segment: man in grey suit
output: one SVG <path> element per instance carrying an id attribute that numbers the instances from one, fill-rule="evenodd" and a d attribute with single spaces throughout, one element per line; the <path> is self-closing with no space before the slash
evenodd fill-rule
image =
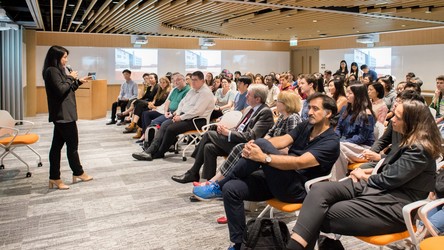
<path id="1" fill-rule="evenodd" d="M 249 85 L 247 96 L 247 100 L 249 107 L 245 110 L 245 114 L 236 127 L 232 129 L 228 129 L 222 125 L 218 125 L 216 130 L 212 130 L 205 133 L 198 146 L 193 153 L 195 158 L 195 162 L 191 169 L 181 175 L 172 176 L 173 180 L 180 183 L 186 183 L 195 181 L 199 181 L 200 177 L 199 172 L 201 167 L 204 166 L 202 177 L 205 179 L 210 179 L 215 175 L 217 163 L 217 156 L 228 155 L 232 148 L 239 143 L 243 143 L 263 137 L 274 124 L 273 116 L 272 112 L 265 103 L 267 96 L 268 88 L 264 85 L 255 85 Z"/>

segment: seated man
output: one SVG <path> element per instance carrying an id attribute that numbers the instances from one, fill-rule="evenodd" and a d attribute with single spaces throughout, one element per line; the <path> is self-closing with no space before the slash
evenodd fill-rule
<path id="1" fill-rule="evenodd" d="M 138 87 L 136 83 L 131 79 L 131 71 L 127 69 L 125 69 L 122 73 L 125 80 L 125 81 L 121 86 L 120 92 L 118 98 L 117 96 L 117 101 L 112 104 L 111 121 L 105 124 L 107 125 L 116 124 L 116 116 L 117 106 L 119 106 L 121 110 L 121 112 L 124 112 L 130 100 L 134 100 L 137 98 L 138 92 Z M 123 116 L 120 121 L 123 122 L 124 118 Z"/>
<path id="2" fill-rule="evenodd" d="M 263 137 L 274 124 L 272 111 L 265 103 L 267 96 L 268 88 L 264 85 L 252 85 L 248 88 L 247 97 L 247 102 L 250 106 L 236 127 L 232 129 L 228 129 L 222 125 L 218 125 L 216 131 L 212 130 L 205 133 L 200 142 L 193 153 L 196 159 L 194 165 L 185 174 L 172 176 L 173 180 L 180 183 L 187 183 L 199 180 L 199 173 L 200 169 L 204 164 L 203 179 L 209 179 L 215 175 L 217 163 L 217 156 L 228 155 L 233 147 L 239 143 L 243 143 Z"/>
<path id="3" fill-rule="evenodd" d="M 220 194 L 222 189 L 225 211 L 227 216 L 231 242 L 236 243 L 232 249 L 240 249 L 243 232 L 245 228 L 244 200 L 255 201 L 264 201 L 274 197 L 284 202 L 302 202 L 306 195 L 304 184 L 308 180 L 328 174 L 339 155 L 339 139 L 330 124 L 330 119 L 336 115 L 337 109 L 335 101 L 326 95 L 317 93 L 312 95 L 307 99 L 309 103 L 308 120 L 304 121 L 288 134 L 282 136 L 270 138 L 269 140 L 261 139 L 247 143 L 242 153 L 242 157 L 229 175 L 219 182 L 212 183 L 206 186 L 195 187 L 194 194 L 202 198 L 210 197 L 214 194 Z M 284 155 L 278 150 L 291 145 L 288 155 Z"/>
<path id="4" fill-rule="evenodd" d="M 178 135 L 187 131 L 194 130 L 195 128 L 193 120 L 195 118 L 203 118 L 195 120 L 197 126 L 202 127 L 206 122 L 206 118 L 210 115 L 214 108 L 214 97 L 211 90 L 209 88 L 205 83 L 204 76 L 201 71 L 197 71 L 192 74 L 192 81 L 191 85 L 192 89 L 188 91 L 187 95 L 183 98 L 174 114 L 172 118 L 162 123 L 160 128 L 149 148 L 140 153 L 135 153 L 131 156 L 139 160 L 146 160 L 150 161 L 157 158 L 163 158 L 170 146 L 174 144 Z"/>

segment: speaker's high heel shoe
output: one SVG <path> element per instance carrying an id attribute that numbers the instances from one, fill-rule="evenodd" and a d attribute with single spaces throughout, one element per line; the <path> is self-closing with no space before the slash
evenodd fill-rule
<path id="1" fill-rule="evenodd" d="M 49 182 L 49 187 L 51 190 L 54 186 L 54 184 L 57 188 L 58 189 L 65 190 L 70 188 L 69 186 L 64 184 L 61 179 L 55 180 L 50 179 Z"/>
<path id="2" fill-rule="evenodd" d="M 83 175 L 77 176 L 73 175 L 72 183 L 76 183 L 78 180 L 76 179 L 79 179 L 84 182 L 88 181 L 93 180 L 93 177 L 90 176 L 85 173 L 81 174 Z"/>

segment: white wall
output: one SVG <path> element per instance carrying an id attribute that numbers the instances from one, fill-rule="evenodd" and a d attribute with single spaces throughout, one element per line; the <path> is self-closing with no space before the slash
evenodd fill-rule
<path id="1" fill-rule="evenodd" d="M 233 73 L 238 70 L 245 74 L 248 71 L 255 73 L 267 74 L 272 71 L 279 72 L 288 71 L 290 67 L 290 52 L 261 51 L 221 50 L 221 68 L 230 70 Z M 78 70 L 81 77 L 89 72 L 96 72 L 97 79 L 107 79 L 109 84 L 121 84 L 122 78 L 120 71 L 115 69 L 115 56 L 114 54 L 115 48 L 95 47 L 65 47 L 70 51 L 68 64 L 72 66 L 73 70 Z M 185 50 L 181 49 L 158 49 L 158 60 L 157 75 L 164 75 L 168 72 L 178 72 L 185 73 Z M 43 86 L 43 81 L 41 71 L 43 67 L 43 61 L 50 46 L 37 46 L 36 55 L 36 77 L 38 86 Z M 141 77 L 132 77 L 137 83 L 142 81 Z"/>
<path id="2" fill-rule="evenodd" d="M 433 91 L 435 88 L 435 80 L 436 76 L 444 74 L 444 61 L 440 55 L 444 53 L 444 44 L 437 45 L 402 46 L 392 47 L 392 54 L 391 58 L 392 66 L 392 73 L 397 79 L 396 84 L 405 78 L 406 73 L 413 72 L 424 81 L 424 85 L 422 86 L 422 90 L 429 90 Z M 334 73 L 339 67 L 339 63 L 342 59 L 346 60 L 349 67 L 352 62 L 351 57 L 355 49 L 351 49 L 325 50 L 320 50 L 320 69 L 322 72 L 326 69 L 330 70 Z"/>

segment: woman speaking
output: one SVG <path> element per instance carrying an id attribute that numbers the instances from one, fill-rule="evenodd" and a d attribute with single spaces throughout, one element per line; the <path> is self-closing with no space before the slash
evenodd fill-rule
<path id="1" fill-rule="evenodd" d="M 49 154 L 50 169 L 49 184 L 49 188 L 53 188 L 54 184 L 59 189 L 69 189 L 69 186 L 65 185 L 60 178 L 61 149 L 66 142 L 67 156 L 70 167 L 73 172 L 73 184 L 79 179 L 83 181 L 88 181 L 94 179 L 84 172 L 78 156 L 78 134 L 76 122 L 77 116 L 75 93 L 79 86 L 91 77 L 84 77 L 79 80 L 77 71 L 72 71 L 67 65 L 69 51 L 61 46 L 52 46 L 48 51 L 45 59 L 42 73 L 46 89 L 49 113 L 49 122 L 54 122 L 54 128 L 52 144 Z M 65 68 L 70 72 L 67 76 Z"/>

